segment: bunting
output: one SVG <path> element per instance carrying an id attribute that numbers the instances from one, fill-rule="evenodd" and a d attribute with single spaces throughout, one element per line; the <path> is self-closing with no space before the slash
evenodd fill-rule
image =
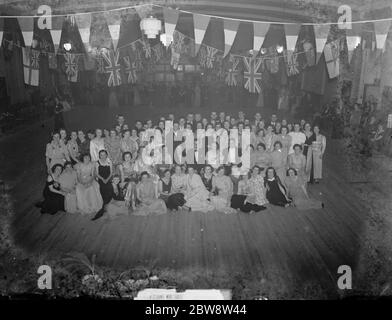
<path id="1" fill-rule="evenodd" d="M 142 49 L 144 53 L 144 55 L 146 59 L 150 59 L 152 55 L 152 52 L 150 44 L 148 40 L 144 39 L 142 40 L 141 41 L 142 45 Z"/>
<path id="2" fill-rule="evenodd" d="M 39 58 L 40 52 L 37 50 L 32 49 L 29 47 L 22 47 L 23 62 L 24 72 L 24 80 L 25 84 L 32 86 L 38 86 L 39 84 Z"/>
<path id="3" fill-rule="evenodd" d="M 388 33 L 391 26 L 391 20 L 387 20 L 383 21 L 378 21 L 374 22 L 374 24 L 376 40 L 377 49 L 383 50 L 385 48 L 385 44 Z"/>
<path id="4" fill-rule="evenodd" d="M 128 84 L 132 84 L 136 83 L 137 79 L 136 67 L 136 63 L 131 61 L 129 56 L 122 57 L 125 64 L 125 72 L 127 75 L 127 82 Z"/>
<path id="5" fill-rule="evenodd" d="M 179 62 L 180 62 L 180 53 L 175 51 L 174 48 L 171 48 L 171 64 L 173 68 L 177 70 Z"/>
<path id="6" fill-rule="evenodd" d="M 69 53 L 67 52 L 64 56 L 65 61 L 64 62 L 65 68 L 65 72 L 67 76 L 68 81 L 73 82 L 77 82 L 78 78 L 78 72 L 79 70 L 78 65 L 78 61 L 79 57 L 75 54 Z"/>
<path id="7" fill-rule="evenodd" d="M 300 24 L 285 24 L 284 27 L 286 38 L 286 49 L 289 51 L 294 52 L 296 47 L 296 44 L 301 26 Z"/>
<path id="8" fill-rule="evenodd" d="M 258 22 L 254 22 L 253 24 L 254 36 L 253 45 L 253 49 L 254 51 L 259 52 L 262 46 L 266 35 L 269 29 L 270 25 L 269 23 Z"/>
<path id="9" fill-rule="evenodd" d="M 58 49 L 60 43 L 61 37 L 62 28 L 64 21 L 64 17 L 62 16 L 55 16 L 53 17 L 52 18 L 52 28 L 49 30 L 51 35 L 54 46 L 54 52 L 56 53 Z"/>
<path id="10" fill-rule="evenodd" d="M 119 12 L 117 11 L 110 11 L 105 13 L 105 15 L 109 31 L 112 39 L 113 45 L 113 49 L 117 51 L 118 40 L 119 42 L 121 17 Z"/>
<path id="11" fill-rule="evenodd" d="M 105 72 L 109 74 L 108 82 L 107 83 L 108 87 L 113 87 L 121 85 L 121 66 L 119 62 L 119 51 L 114 52 L 113 50 L 102 51 L 102 56 L 106 62 L 107 66 L 105 66 Z"/>
<path id="12" fill-rule="evenodd" d="M 337 77 L 339 74 L 340 66 L 339 61 L 340 51 L 339 40 L 335 40 L 326 44 L 324 48 L 324 53 L 328 74 L 330 79 Z"/>
<path id="13" fill-rule="evenodd" d="M 208 46 L 206 46 L 206 50 L 205 65 L 207 68 L 211 69 L 215 66 L 213 64 L 215 60 L 215 57 L 218 51 L 218 49 Z"/>
<path id="14" fill-rule="evenodd" d="M 165 24 L 165 33 L 169 35 L 169 36 L 173 36 L 173 34 L 175 30 L 179 16 L 179 12 L 178 10 L 174 10 L 166 7 L 163 8 L 163 13 Z"/>
<path id="15" fill-rule="evenodd" d="M 199 50 L 205 35 L 210 19 L 210 18 L 211 17 L 198 14 L 193 14 L 194 29 L 195 41 L 195 54 L 197 54 Z"/>
<path id="16" fill-rule="evenodd" d="M 293 76 L 298 74 L 300 73 L 299 68 L 299 64 L 297 58 L 298 58 L 298 54 L 290 50 L 286 50 L 284 58 L 285 58 L 287 75 L 289 76 Z"/>
<path id="17" fill-rule="evenodd" d="M 2 43 L 4 31 L 4 19 L 2 18 L 0 18 L 0 48 L 2 45 Z"/>
<path id="18" fill-rule="evenodd" d="M 271 47 L 267 49 L 267 52 L 268 58 L 265 59 L 265 65 L 267 70 L 271 73 L 275 73 L 279 72 L 279 57 L 276 50 L 276 47 Z"/>
<path id="19" fill-rule="evenodd" d="M 154 54 L 155 62 L 157 62 L 161 60 L 164 54 L 164 52 L 161 44 L 157 44 L 152 47 L 152 50 Z"/>
<path id="20" fill-rule="evenodd" d="M 237 86 L 237 77 L 239 73 L 238 68 L 237 70 L 239 63 L 239 59 L 237 58 L 231 57 L 231 62 L 232 60 L 231 66 L 226 73 L 226 76 L 225 81 L 228 86 Z"/>
<path id="21" fill-rule="evenodd" d="M 261 82 L 262 77 L 261 76 L 261 72 L 258 72 L 262 62 L 262 59 L 258 58 L 253 58 L 243 57 L 244 64 L 245 66 L 244 77 L 246 81 L 245 82 L 244 86 L 249 92 L 254 93 L 260 93 L 261 89 L 261 88 L 258 81 L 259 79 Z"/>
<path id="22" fill-rule="evenodd" d="M 224 37 L 225 41 L 224 52 L 223 57 L 225 57 L 229 52 L 234 42 L 237 32 L 239 25 L 239 21 L 237 20 L 224 20 Z"/>
<path id="23" fill-rule="evenodd" d="M 72 16 L 72 17 L 76 22 L 82 41 L 86 49 L 86 51 L 88 51 L 87 49 L 90 41 L 90 37 L 91 19 L 91 14 L 87 13 L 89 14 L 80 14 Z"/>
<path id="24" fill-rule="evenodd" d="M 48 57 L 48 64 L 50 69 L 57 69 L 58 66 L 57 61 L 57 57 L 56 53 L 50 52 L 47 53 Z"/>
<path id="25" fill-rule="evenodd" d="M 326 43 L 330 28 L 330 24 L 324 24 L 320 25 L 314 25 L 315 40 L 316 46 L 316 64 L 317 64 L 322 53 L 323 53 L 324 47 Z"/>
<path id="26" fill-rule="evenodd" d="M 315 51 L 313 44 L 309 41 L 305 41 L 303 44 L 303 49 L 305 53 L 306 63 L 306 65 L 310 67 L 311 66 L 315 65 L 316 60 L 316 56 Z"/>
<path id="27" fill-rule="evenodd" d="M 96 63 L 96 67 L 98 75 L 99 74 L 104 74 L 105 72 L 105 68 L 104 59 L 101 54 L 98 54 L 95 59 Z"/>
<path id="28" fill-rule="evenodd" d="M 351 61 L 354 49 L 361 43 L 361 37 L 362 27 L 360 24 L 354 23 L 351 29 L 346 29 L 346 38 L 348 54 L 348 62 L 350 63 Z"/>
<path id="29" fill-rule="evenodd" d="M 26 47 L 30 47 L 32 43 L 33 37 L 34 23 L 34 19 L 30 17 L 17 17 L 24 41 L 24 43 Z"/>

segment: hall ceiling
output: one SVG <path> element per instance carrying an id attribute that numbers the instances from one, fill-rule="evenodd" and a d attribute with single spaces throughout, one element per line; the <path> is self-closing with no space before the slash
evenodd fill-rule
<path id="1" fill-rule="evenodd" d="M 333 14 L 337 11 L 337 7 L 343 4 L 351 5 L 353 12 L 353 20 L 357 20 L 363 18 L 382 18 L 391 16 L 391 0 L 289 0 L 158 0 L 152 1 L 110 0 L 0 0 L 0 10 L 3 14 L 16 15 L 14 14 L 29 15 L 35 14 L 39 5 L 46 4 L 50 5 L 55 13 L 66 13 L 85 12 L 110 9 L 124 7 L 139 4 L 150 3 L 168 6 L 192 12 L 251 20 L 286 22 L 311 22 L 317 19 L 312 8 L 322 8 L 322 12 L 329 12 Z M 310 9 L 304 11 L 304 6 Z"/>

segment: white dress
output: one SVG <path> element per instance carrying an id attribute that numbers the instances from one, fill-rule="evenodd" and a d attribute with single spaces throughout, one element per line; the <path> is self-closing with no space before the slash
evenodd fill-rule
<path id="1" fill-rule="evenodd" d="M 212 211 L 214 208 L 212 204 L 208 200 L 209 196 L 209 192 L 205 187 L 202 181 L 200 176 L 197 174 L 193 174 L 192 176 L 188 174 L 187 177 L 187 187 L 185 195 L 186 205 L 188 207 L 193 211 L 198 211 L 205 212 Z"/>
<path id="2" fill-rule="evenodd" d="M 98 212 L 102 208 L 103 204 L 103 200 L 100 193 L 98 181 L 92 180 L 91 184 L 88 187 L 79 182 L 76 186 L 76 193 L 77 205 L 78 211 L 82 214 L 90 214 Z M 93 175 L 95 164 L 91 162 L 87 165 L 80 163 L 77 167 L 77 171 L 81 181 L 88 181 Z"/>

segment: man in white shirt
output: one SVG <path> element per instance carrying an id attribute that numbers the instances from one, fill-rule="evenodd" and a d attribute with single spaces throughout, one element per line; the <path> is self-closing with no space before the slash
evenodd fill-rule
<path id="1" fill-rule="evenodd" d="M 289 133 L 289 134 L 291 137 L 291 143 L 288 154 L 292 154 L 294 152 L 293 147 L 295 144 L 299 144 L 302 148 L 306 140 L 306 137 L 304 133 L 300 131 L 300 126 L 297 122 L 294 126 L 294 131 Z"/>

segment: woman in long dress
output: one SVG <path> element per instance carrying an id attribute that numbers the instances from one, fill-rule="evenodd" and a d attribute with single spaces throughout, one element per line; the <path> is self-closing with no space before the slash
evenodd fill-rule
<path id="1" fill-rule="evenodd" d="M 300 210 L 319 209 L 324 208 L 324 204 L 320 201 L 310 198 L 307 191 L 306 187 L 307 183 L 303 178 L 299 176 L 294 168 L 288 168 L 287 173 L 286 184 L 288 192 L 288 195 L 292 200 L 295 207 Z"/>
<path id="2" fill-rule="evenodd" d="M 224 166 L 220 166 L 217 170 L 217 175 L 213 177 L 212 182 L 212 193 L 216 195 L 210 195 L 210 200 L 212 205 L 214 206 L 215 210 L 223 212 L 227 214 L 235 212 L 230 206 L 230 201 L 233 194 L 233 184 L 229 176 L 226 175 L 226 171 Z"/>
<path id="3" fill-rule="evenodd" d="M 280 141 L 276 141 L 274 144 L 274 151 L 270 153 L 271 165 L 275 170 L 278 176 L 283 183 L 285 179 L 285 178 L 287 162 L 287 157 L 285 157 L 285 154 L 282 150 L 282 145 Z"/>
<path id="4" fill-rule="evenodd" d="M 98 161 L 99 157 L 99 153 L 100 151 L 105 149 L 105 142 L 103 137 L 102 136 L 102 130 L 100 129 L 96 129 L 95 133 L 95 137 L 90 141 L 90 149 L 91 161 L 95 162 Z"/>
<path id="5" fill-rule="evenodd" d="M 312 147 L 311 145 L 312 150 L 313 162 L 313 174 L 314 182 L 319 184 L 319 180 L 322 179 L 322 169 L 323 157 L 326 147 L 326 138 L 324 135 L 320 134 L 320 130 L 318 126 L 314 126 L 313 130 L 315 135 L 315 141 L 312 142 Z"/>
<path id="6" fill-rule="evenodd" d="M 247 196 L 242 207 L 240 207 L 240 211 L 247 213 L 252 213 L 259 212 L 266 209 L 266 205 L 268 202 L 265 195 L 266 191 L 264 186 L 264 182 L 263 178 L 260 174 L 261 170 L 258 166 L 253 166 L 251 173 L 251 177 L 249 180 L 249 190 L 246 192 Z"/>
<path id="7" fill-rule="evenodd" d="M 187 181 L 186 174 L 183 173 L 180 165 L 176 165 L 174 169 L 174 172 L 171 178 L 171 188 L 170 195 L 168 199 L 168 208 L 172 210 L 176 210 L 181 209 L 185 204 L 185 196 L 184 196 L 186 191 Z"/>
<path id="8" fill-rule="evenodd" d="M 312 144 L 315 140 L 315 135 L 311 129 L 310 123 L 306 123 L 304 126 L 304 133 L 306 138 L 305 142 L 303 146 L 303 153 L 306 159 L 306 163 L 305 172 L 307 176 L 307 181 L 311 182 L 312 184 L 314 180 L 313 173 L 313 167 Z"/>
<path id="9" fill-rule="evenodd" d="M 66 212 L 71 213 L 77 213 L 76 187 L 77 181 L 77 173 L 73 168 L 71 162 L 65 162 L 64 169 L 62 173 L 59 178 L 59 181 L 61 189 L 65 194 L 65 202 L 64 207 Z"/>
<path id="10" fill-rule="evenodd" d="M 186 169 L 188 170 L 187 177 L 187 184 L 185 196 L 186 203 L 185 204 L 186 207 L 193 211 L 198 211 L 205 212 L 212 211 L 214 208 L 208 200 L 209 198 L 209 192 L 205 187 L 199 175 L 195 173 L 194 167 L 190 166 Z"/>
<path id="11" fill-rule="evenodd" d="M 51 142 L 47 144 L 46 149 L 46 159 L 47 171 L 50 175 L 51 173 L 51 168 L 56 164 L 60 164 L 62 167 L 65 163 L 65 162 L 70 160 L 66 148 L 64 148 L 60 140 L 60 134 L 56 132 L 52 134 L 52 138 Z"/>
<path id="12" fill-rule="evenodd" d="M 108 152 L 105 150 L 101 150 L 99 153 L 99 158 L 96 164 L 96 175 L 99 185 L 101 195 L 103 202 L 103 206 L 110 202 L 112 193 L 111 179 L 113 174 L 113 168 L 112 163 L 108 157 Z"/>
<path id="13" fill-rule="evenodd" d="M 302 152 L 302 148 L 301 145 L 297 144 L 293 146 L 294 152 L 288 156 L 288 167 L 291 167 L 295 169 L 300 176 L 305 178 L 306 159 Z"/>
<path id="14" fill-rule="evenodd" d="M 64 206 L 64 202 L 65 192 L 62 191 L 60 186 L 59 179 L 63 169 L 62 165 L 57 163 L 51 169 L 51 173 L 48 175 L 45 187 L 43 192 L 44 200 L 39 206 L 41 207 L 41 213 L 51 214 L 51 215 L 55 214 L 60 211 L 64 211 L 65 210 Z"/>
<path id="15" fill-rule="evenodd" d="M 232 208 L 237 210 L 241 210 L 245 204 L 245 201 L 247 198 L 252 192 L 249 177 L 250 179 L 250 175 L 249 173 L 241 176 L 241 180 L 238 183 L 238 189 L 236 193 L 232 195 L 231 200 L 231 206 Z"/>
<path id="16" fill-rule="evenodd" d="M 157 189 L 153 181 L 150 176 L 147 172 L 142 172 L 140 177 L 140 181 L 136 188 L 136 198 L 138 203 L 134 212 L 132 213 L 135 215 L 142 215 L 144 216 L 152 214 L 158 215 L 167 213 L 167 209 L 164 201 L 158 198 Z"/>
<path id="17" fill-rule="evenodd" d="M 121 215 L 125 215 L 129 214 L 130 207 L 134 208 L 131 202 L 131 194 L 132 190 L 128 187 L 121 187 L 120 183 L 121 181 L 120 176 L 114 175 L 111 182 L 111 198 L 110 202 L 106 206 L 106 212 L 105 216 L 110 219 L 114 218 Z"/>
<path id="18" fill-rule="evenodd" d="M 275 205 L 284 207 L 288 207 L 291 201 L 287 196 L 287 192 L 284 186 L 273 167 L 269 167 L 266 171 L 266 175 L 264 179 L 264 183 L 266 190 L 266 197 L 269 203 Z"/>
<path id="19" fill-rule="evenodd" d="M 98 212 L 103 206 L 103 200 L 99 189 L 99 185 L 95 178 L 96 164 L 90 161 L 92 160 L 89 154 L 84 155 L 81 163 L 77 164 L 77 172 L 78 182 L 76 188 L 76 194 L 78 211 L 82 214 L 87 215 Z"/>

